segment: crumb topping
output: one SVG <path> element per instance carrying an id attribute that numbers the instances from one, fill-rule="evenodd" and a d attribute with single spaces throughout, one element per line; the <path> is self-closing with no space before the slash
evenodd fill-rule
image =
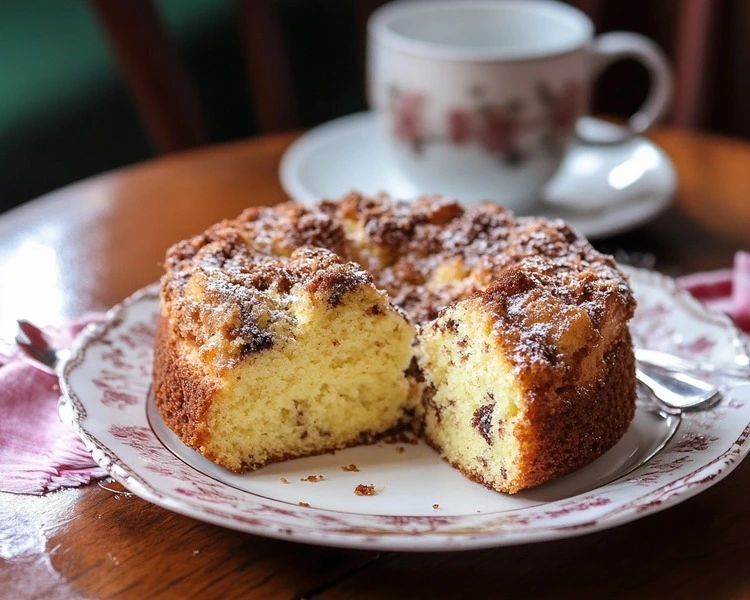
<path id="1" fill-rule="evenodd" d="M 448 197 L 428 196 L 407 203 L 382 195 L 371 197 L 353 193 L 339 200 L 305 206 L 290 202 L 272 207 L 256 207 L 245 210 L 238 218 L 219 223 L 198 236 L 174 245 L 167 254 L 161 292 L 165 314 L 176 315 L 176 331 L 199 347 L 207 361 L 221 366 L 273 347 L 290 319 L 287 308 L 301 288 L 335 308 L 349 292 L 363 285 L 374 285 L 386 291 L 396 308 L 402 309 L 413 323 L 424 325 L 435 319 L 443 308 L 466 298 L 479 303 L 497 319 L 497 328 L 527 332 L 517 338 L 512 354 L 519 361 L 555 366 L 571 341 L 564 339 L 565 326 L 572 323 L 591 344 L 604 314 L 618 313 L 623 323 L 633 315 L 635 303 L 626 278 L 611 257 L 601 254 L 560 220 L 515 216 L 504 208 L 488 202 L 465 206 Z"/>

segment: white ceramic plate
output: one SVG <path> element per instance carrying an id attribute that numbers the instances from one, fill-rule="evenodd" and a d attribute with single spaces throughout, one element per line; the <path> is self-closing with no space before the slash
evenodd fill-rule
<path id="1" fill-rule="evenodd" d="M 625 143 L 612 146 L 574 144 L 558 173 L 546 188 L 542 204 L 537 212 L 543 216 L 563 218 L 581 234 L 592 239 L 608 236 L 635 228 L 654 218 L 670 204 L 676 188 L 675 170 L 670 160 L 661 149 L 645 138 L 638 136 Z M 289 196 L 302 203 L 311 203 L 322 198 L 337 198 L 354 189 L 370 195 L 385 191 L 398 198 L 412 198 L 425 193 L 440 193 L 441 190 L 419 189 L 401 175 L 391 162 L 383 134 L 372 113 L 366 112 L 343 117 L 314 128 L 295 141 L 285 153 L 280 164 L 280 181 Z M 598 135 L 614 125 L 589 117 L 585 126 Z M 464 201 L 478 199 L 470 181 L 465 181 L 466 188 L 459 196 Z"/>
<path id="2" fill-rule="evenodd" d="M 406 550 L 457 550 L 533 542 L 593 532 L 633 520 L 675 504 L 711 486 L 730 472 L 748 452 L 750 428 L 750 386 L 717 379 L 725 397 L 720 405 L 709 411 L 671 419 L 654 412 L 648 404 L 640 403 L 634 423 L 616 447 L 589 466 L 562 479 L 513 496 L 493 492 L 464 478 L 423 444 L 385 443 L 276 464 L 252 473 L 236 475 L 219 468 L 183 445 L 164 425 L 149 399 L 154 325 L 159 312 L 158 289 L 153 284 L 110 311 L 104 323 L 89 328 L 79 340 L 62 369 L 60 415 L 78 431 L 98 463 L 134 494 L 168 509 L 204 521 L 255 534 L 317 544 L 356 548 Z M 639 307 L 632 331 L 644 346 L 730 366 L 747 360 L 747 353 L 733 327 L 725 317 L 707 312 L 696 301 L 676 289 L 671 280 L 647 271 L 631 272 Z M 353 489 L 359 484 L 375 484 L 376 496 L 356 496 Z M 300 481 L 311 475 L 324 475 L 320 482 Z M 358 472 L 343 471 L 342 466 L 356 464 Z"/>

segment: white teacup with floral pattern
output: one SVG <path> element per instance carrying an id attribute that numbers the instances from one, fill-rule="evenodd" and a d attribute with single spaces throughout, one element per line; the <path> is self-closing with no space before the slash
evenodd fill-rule
<path id="1" fill-rule="evenodd" d="M 422 192 L 455 195 L 468 202 L 492 198 L 521 213 L 533 213 L 543 188 L 559 167 L 575 135 L 588 143 L 618 144 L 650 128 L 667 109 L 671 95 L 671 72 L 665 56 L 651 40 L 631 32 L 615 32 L 594 37 L 592 23 L 581 11 L 553 0 L 425 0 L 389 3 L 375 12 L 368 23 L 368 97 L 385 130 L 395 166 Z M 622 58 L 634 58 L 644 64 L 652 77 L 649 93 L 641 109 L 614 135 L 606 139 L 594 139 L 585 119 L 592 81 L 609 63 Z"/>

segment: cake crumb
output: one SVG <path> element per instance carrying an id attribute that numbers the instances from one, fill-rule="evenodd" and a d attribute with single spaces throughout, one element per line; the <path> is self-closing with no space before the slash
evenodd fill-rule
<path id="1" fill-rule="evenodd" d="M 405 451 L 405 447 L 403 446 L 397 446 L 395 449 L 397 453 L 401 454 L 402 453 Z"/>
<path id="2" fill-rule="evenodd" d="M 359 468 L 354 464 L 353 463 L 351 464 L 340 467 L 343 471 L 352 472 L 359 472 Z"/>
<path id="3" fill-rule="evenodd" d="M 322 475 L 309 475 L 309 476 L 305 478 L 301 478 L 300 481 L 305 481 L 314 483 L 317 482 L 324 480 L 324 476 Z"/>
<path id="4" fill-rule="evenodd" d="M 419 443 L 418 438 L 413 434 L 409 432 L 401 431 L 403 432 L 398 432 L 385 437 L 383 440 L 386 444 L 406 444 L 415 445 Z"/>
<path id="5" fill-rule="evenodd" d="M 354 493 L 359 496 L 371 496 L 376 495 L 375 486 L 372 484 L 360 484 L 355 487 Z"/>
<path id="6" fill-rule="evenodd" d="M 440 505 L 436 503 L 432 505 L 432 508 L 436 510 L 438 510 L 440 507 Z"/>
<path id="7" fill-rule="evenodd" d="M 289 481 L 284 477 L 280 477 L 279 481 L 283 484 L 289 484 Z"/>
<path id="8" fill-rule="evenodd" d="M 306 502 L 298 502 L 298 505 L 302 507 L 310 507 L 310 504 Z"/>

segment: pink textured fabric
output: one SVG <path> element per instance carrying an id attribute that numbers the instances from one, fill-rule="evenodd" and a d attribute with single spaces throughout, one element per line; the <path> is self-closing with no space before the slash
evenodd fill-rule
<path id="1" fill-rule="evenodd" d="M 677 279 L 680 286 L 690 292 L 710 309 L 729 314 L 740 329 L 746 333 L 750 333 L 750 252 L 740 251 L 735 255 L 733 268 L 693 274 Z"/>
<path id="2" fill-rule="evenodd" d="M 61 422 L 56 409 L 60 391 L 56 377 L 39 369 L 26 360 L 16 349 L 8 355 L 0 355 L 0 484 L 0 491 L 28 494 L 40 494 L 63 487 L 78 486 L 105 475 L 104 471 L 96 465 L 81 441 L 70 427 Z M 98 319 L 100 315 L 91 315 L 57 329 L 47 328 L 45 332 L 55 347 L 66 348 L 87 324 Z"/>

